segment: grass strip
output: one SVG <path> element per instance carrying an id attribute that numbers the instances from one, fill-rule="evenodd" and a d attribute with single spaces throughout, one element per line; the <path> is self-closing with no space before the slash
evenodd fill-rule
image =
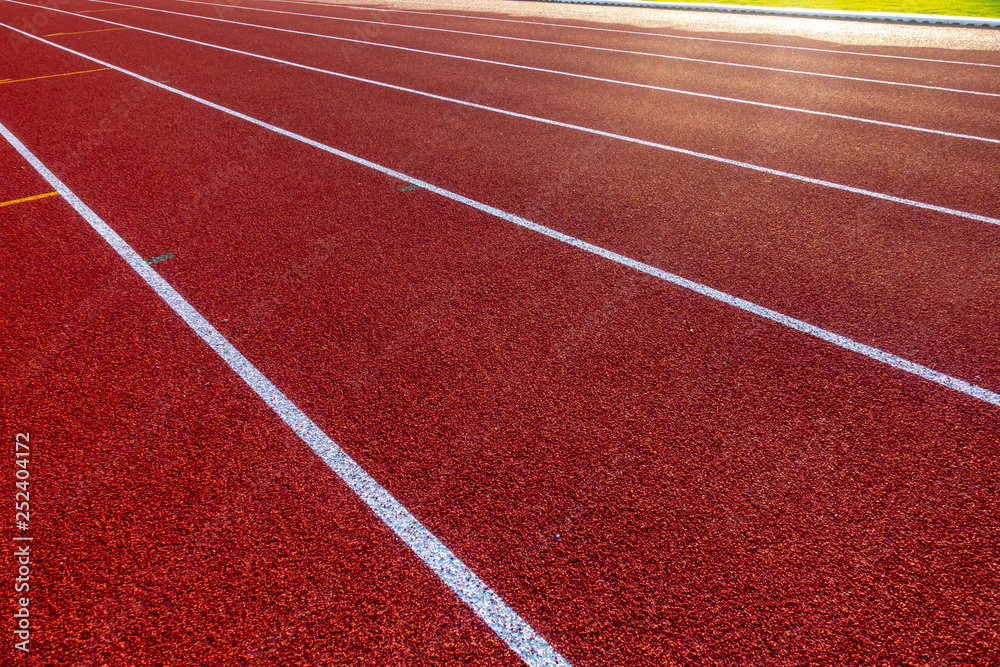
<path id="1" fill-rule="evenodd" d="M 963 16 L 987 18 L 1000 18 L 1000 0 L 951 0 L 944 2 L 937 0 L 889 0 L 881 1 L 861 0 L 705 0 L 713 3 L 741 5 L 833 10 L 881 12 L 954 16 Z"/>

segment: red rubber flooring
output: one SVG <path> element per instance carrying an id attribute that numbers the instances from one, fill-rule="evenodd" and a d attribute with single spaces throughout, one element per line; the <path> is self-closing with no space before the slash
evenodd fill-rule
<path id="1" fill-rule="evenodd" d="M 174 254 L 154 268 L 202 315 L 572 665 L 1000 664 L 999 407 L 567 245 L 391 177 L 0 26 L 0 122 L 145 259 Z M 995 392 L 1000 391 L 1000 226 L 478 108 L 100 23 L 90 16 L 504 110 L 636 138 L 983 216 L 1000 218 L 999 144 L 365 46 L 134 9 L 68 15 L 3 1 L 0 21 L 102 61 L 535 222 Z M 15 433 L 31 432 L 31 652 L 15 650 L 15 558 L 5 559 L 4 665 L 517 664 L 521 660 L 226 365 L 60 196 L 0 206 L 3 319 L 2 421 L 12 463 Z M 1000 98 L 575 49 L 571 47 L 176 2 L 128 3 L 311 32 L 373 41 L 1000 139 Z M 997 69 L 605 32 L 380 11 L 255 1 L 267 9 L 389 22 L 997 93 Z M 0 146 L 0 204 L 54 189 L 5 141 Z M 1000 65 L 1000 52 L 861 47 L 857 51 Z M 113 9 L 89 0 L 67 0 L 63 12 Z M 771 44 L 839 48 L 822 42 L 770 36 Z M 14 500 L 16 467 L 4 463 L 0 482 Z M 9 502 L 7 552 L 18 534 Z"/>

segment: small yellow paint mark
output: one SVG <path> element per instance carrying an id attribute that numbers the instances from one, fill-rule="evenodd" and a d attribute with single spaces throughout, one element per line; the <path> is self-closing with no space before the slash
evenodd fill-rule
<path id="1" fill-rule="evenodd" d="M 73 75 L 109 70 L 111 68 L 101 68 L 97 69 L 66 73 L 19 79 L 8 79 L 0 81 L 0 84 L 14 83 L 19 82 L 50 78 Z"/>
<path id="2" fill-rule="evenodd" d="M 52 192 L 23 198 L 0 203 L 0 207 L 8 206 L 9 205 L 31 201 L 45 198 L 58 195 L 58 192 Z"/>
<path id="3" fill-rule="evenodd" d="M 98 32 L 113 31 L 131 29 L 129 28 L 110 28 L 106 29 L 101 29 L 85 31 L 58 33 L 43 35 L 43 37 L 61 36 L 94 33 Z"/>

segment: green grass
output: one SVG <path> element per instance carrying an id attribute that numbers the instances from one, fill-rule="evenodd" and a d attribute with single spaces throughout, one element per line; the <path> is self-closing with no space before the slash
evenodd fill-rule
<path id="1" fill-rule="evenodd" d="M 822 9 L 836 9 L 854 11 L 868 11 L 979 17 L 1000 18 L 1000 0 L 831 0 L 696 0 L 724 4 L 739 4 L 744 5 Z"/>

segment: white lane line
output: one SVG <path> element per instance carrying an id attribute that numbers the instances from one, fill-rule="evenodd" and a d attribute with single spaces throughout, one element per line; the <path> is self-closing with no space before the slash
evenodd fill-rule
<path id="1" fill-rule="evenodd" d="M 253 390 L 368 506 L 400 538 L 436 573 L 438 577 L 530 666 L 569 666 L 568 662 L 389 493 L 350 457 L 248 360 L 109 226 L 14 136 L 1 122 L 0 133 L 35 169 L 114 249 L 133 269 Z"/>
<path id="2" fill-rule="evenodd" d="M 255 24 L 199 15 L 195 15 L 116 2 L 109 0 L 92 0 L 107 4 L 186 17 L 324 39 L 385 48 L 409 52 L 544 73 L 678 94 L 799 113 L 840 119 L 938 135 L 997 144 L 1000 144 L 1000 139 L 970 135 L 827 112 L 785 106 L 737 98 L 733 98 L 639 83 L 623 81 L 562 71 L 424 50 L 382 43 L 301 31 L 265 25 Z M 95 17 L 85 16 L 94 20 L 121 26 L 127 25 Z"/>
<path id="3" fill-rule="evenodd" d="M 662 280 L 783 325 L 906 372 L 996 406 L 1000 408 L 1000 395 L 956 378 L 756 304 L 670 273 L 541 225 L 507 212 L 327 145 L 132 72 L 0 23 L 2 26 L 65 51 L 104 65 L 122 73 L 195 102 L 387 175 L 420 187 L 477 210 Z"/>
<path id="4" fill-rule="evenodd" d="M 831 49 L 826 49 L 713 38 L 697 37 L 666 34 L 643 31 L 606 28 L 529 20 L 440 13 L 435 11 L 417 10 L 391 9 L 335 3 L 303 2 L 296 0 L 258 0 L 264 2 L 306 5 L 316 8 L 331 7 L 377 12 L 408 13 L 430 18 L 439 16 L 465 19 L 527 24 L 532 25 L 635 35 L 668 39 L 687 40 L 699 42 L 714 42 L 746 46 L 807 51 L 865 57 L 884 58 L 950 64 L 1000 68 L 1000 64 L 945 60 L 896 55 L 871 53 Z M 457 7 L 455 5 L 425 1 L 413 1 L 413 4 L 450 7 Z M 237 7 L 253 9 L 231 2 L 207 3 L 222 7 Z M 463 9 L 477 9 L 473 6 L 464 6 Z M 561 18 L 572 20 L 573 16 L 565 16 Z M 583 20 L 589 17 L 584 17 L 576 20 Z"/>
<path id="5" fill-rule="evenodd" d="M 581 132 L 738 167 L 843 191 L 991 224 L 1000 225 L 1000 219 L 863 189 L 721 157 L 605 131 L 506 110 L 386 83 L 304 65 L 280 59 L 141 28 L 132 28 L 137 32 L 143 32 L 277 63 L 408 93 L 508 116 Z M 4 27 L 55 47 L 128 74 L 133 73 L 93 57 L 10 26 L 0 23 Z M 14 0 L 4 0 L 11 3 L 36 6 Z"/>
<path id="6" fill-rule="evenodd" d="M 341 21 L 389 26 L 506 40 L 622 54 L 735 67 L 859 82 L 924 89 L 947 92 L 995 97 L 1000 97 L 1000 93 L 993 93 L 943 87 L 930 85 L 892 81 L 769 67 L 724 61 L 677 56 L 671 55 L 551 41 L 522 38 L 466 31 L 391 23 L 359 19 L 354 19 L 259 8 L 239 7 L 256 11 Z M 177 0 L 183 2 L 219 7 L 218 3 L 204 2 L 197 0 Z M 104 0 L 91 0 L 95 2 L 104 2 Z"/>

